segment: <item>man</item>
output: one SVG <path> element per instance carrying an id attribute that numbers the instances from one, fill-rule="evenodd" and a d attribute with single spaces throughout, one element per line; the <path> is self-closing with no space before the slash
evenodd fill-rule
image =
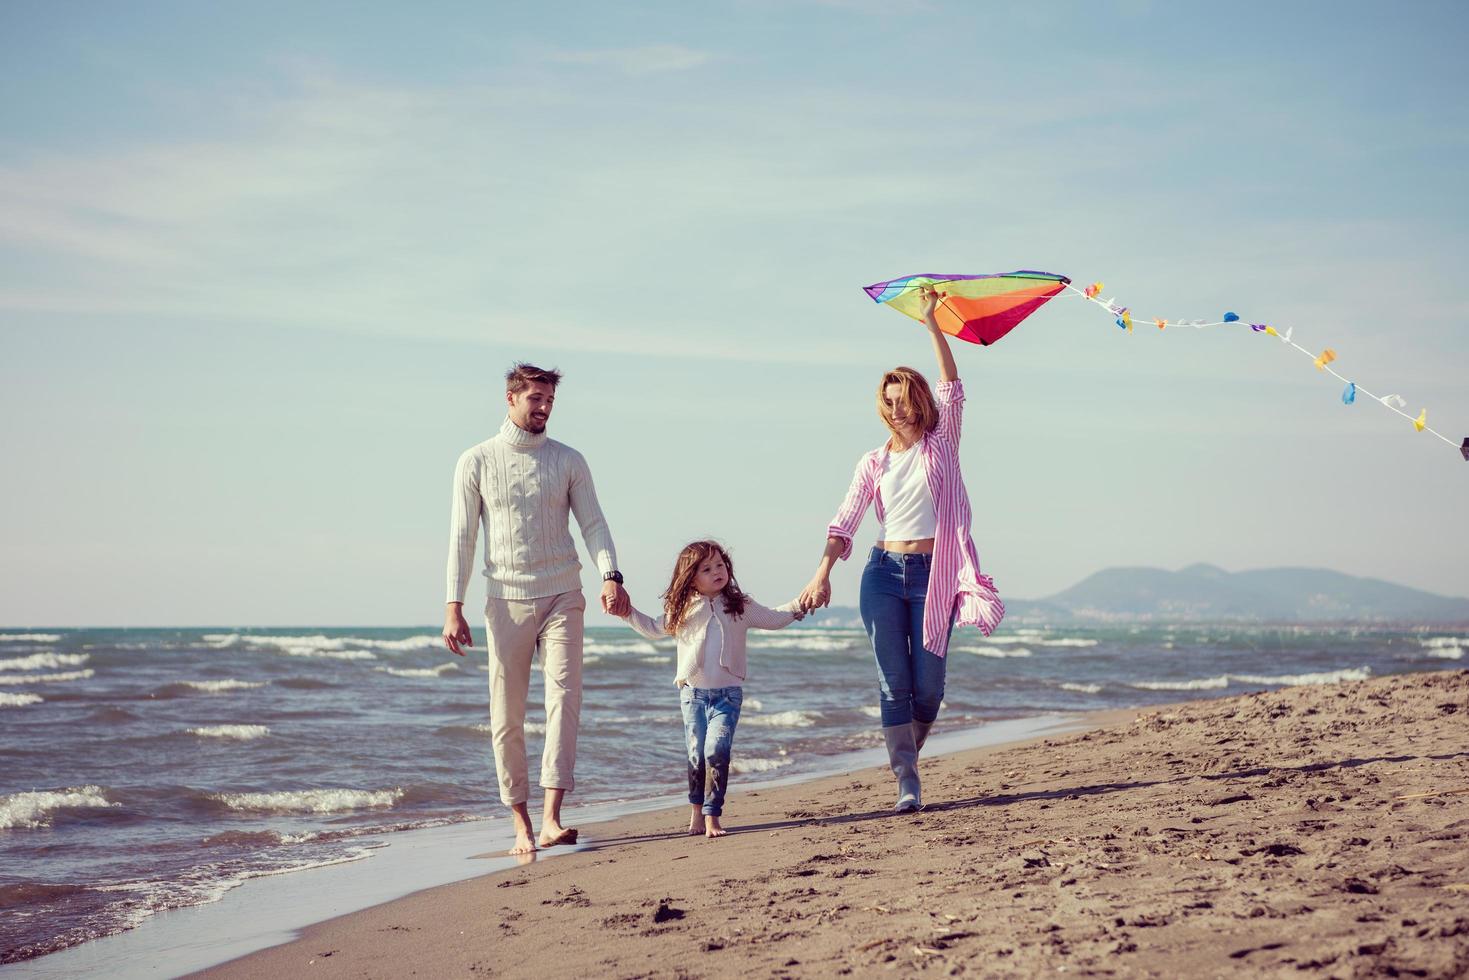
<path id="1" fill-rule="evenodd" d="M 466 451 L 459 459 L 454 479 L 444 643 L 458 656 L 473 640 L 462 610 L 481 524 L 485 531 L 484 570 L 487 581 L 486 621 L 490 671 L 491 733 L 502 802 L 511 808 L 517 837 L 512 854 L 529 854 L 538 848 L 527 806 L 529 790 L 523 726 L 532 657 L 539 646 L 545 685 L 546 732 L 540 779 L 545 795 L 539 846 L 575 843 L 577 831 L 561 826 L 561 800 L 572 787 L 581 700 L 584 600 L 579 565 L 567 518 L 574 514 L 588 550 L 603 575 L 602 607 L 615 616 L 627 615 L 630 605 L 618 571 L 613 542 L 597 500 L 589 468 L 582 454 L 545 436 L 561 374 L 520 362 L 506 376 L 507 417 L 496 436 Z"/>

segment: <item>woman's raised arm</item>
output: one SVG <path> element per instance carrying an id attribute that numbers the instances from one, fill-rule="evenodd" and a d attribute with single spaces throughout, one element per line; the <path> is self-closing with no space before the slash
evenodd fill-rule
<path id="1" fill-rule="evenodd" d="M 924 319 L 932 340 L 939 366 L 939 376 L 941 381 L 953 381 L 958 379 L 957 367 L 949 347 L 947 337 L 938 326 L 935 315 L 940 298 L 936 290 L 930 288 L 924 291 Z"/>

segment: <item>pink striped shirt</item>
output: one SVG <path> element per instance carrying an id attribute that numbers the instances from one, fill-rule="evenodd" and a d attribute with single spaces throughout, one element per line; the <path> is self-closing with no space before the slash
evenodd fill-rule
<path id="1" fill-rule="evenodd" d="M 990 635 L 1004 616 L 1004 606 L 990 578 L 981 573 L 978 557 L 971 536 L 971 511 L 958 456 L 964 398 L 962 382 L 958 380 L 938 383 L 935 390 L 939 411 L 939 424 L 922 438 L 922 456 L 936 513 L 935 543 L 925 601 L 923 645 L 939 657 L 946 656 L 951 614 L 955 626 L 977 626 L 985 636 Z M 828 536 L 843 539 L 842 561 L 850 558 L 853 538 L 870 504 L 875 504 L 879 520 L 884 516 L 879 484 L 889 454 L 885 444 L 860 458 L 846 496 L 828 528 Z"/>

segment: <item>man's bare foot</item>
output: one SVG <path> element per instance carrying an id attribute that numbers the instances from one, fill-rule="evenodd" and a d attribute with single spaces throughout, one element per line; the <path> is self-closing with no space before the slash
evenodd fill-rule
<path id="1" fill-rule="evenodd" d="M 579 831 L 574 828 L 563 828 L 558 824 L 543 820 L 542 828 L 539 839 L 539 846 L 546 847 L 575 844 L 578 839 Z"/>
<path id="2" fill-rule="evenodd" d="M 726 836 L 728 832 L 722 828 L 718 817 L 713 815 L 707 815 L 705 819 L 706 828 L 705 835 L 709 839 Z"/>
<path id="3" fill-rule="evenodd" d="M 516 843 L 507 853 L 513 855 L 520 855 L 534 853 L 536 849 L 533 837 L 533 829 L 525 803 L 512 805 L 511 812 L 512 821 L 516 835 Z"/>
<path id="4" fill-rule="evenodd" d="M 688 832 L 689 836 L 702 836 L 705 832 L 705 818 L 700 808 L 696 806 L 692 808 Z"/>

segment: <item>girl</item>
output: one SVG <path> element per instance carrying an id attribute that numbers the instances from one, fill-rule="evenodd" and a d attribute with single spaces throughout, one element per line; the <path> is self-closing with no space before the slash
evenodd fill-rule
<path id="1" fill-rule="evenodd" d="M 925 378 L 910 367 L 897 367 L 884 374 L 877 389 L 877 412 L 891 434 L 884 444 L 860 458 L 846 497 L 827 529 L 827 544 L 815 574 L 800 596 L 801 607 L 807 610 L 830 603 L 829 573 L 835 561 L 851 555 L 853 538 L 870 503 L 875 505 L 879 534 L 861 578 L 860 611 L 877 663 L 883 733 L 898 786 L 897 811 L 908 812 L 922 808 L 917 757 L 937 717 L 943 697 L 947 646 L 953 625 L 976 625 L 988 636 L 1003 617 L 1004 607 L 990 579 L 982 574 L 970 532 L 971 512 L 958 457 L 964 393 L 948 343 L 934 318 L 939 296 L 931 289 L 924 294 L 924 318 L 940 368 L 936 399 Z"/>
<path id="2" fill-rule="evenodd" d="M 717 838 L 726 834 L 720 823 L 728 778 L 732 741 L 742 705 L 742 686 L 746 673 L 746 632 L 751 628 L 777 630 L 805 617 L 795 600 L 774 610 L 761 606 L 738 588 L 729 554 L 716 542 L 706 540 L 689 543 L 678 556 L 670 585 L 664 593 L 664 615 L 655 620 L 633 607 L 625 617 L 632 628 L 651 641 L 673 636 L 677 639 L 676 684 L 679 688 L 687 748 L 689 799 L 692 809 L 688 834 Z M 705 795 L 705 763 L 709 770 L 709 794 Z"/>

